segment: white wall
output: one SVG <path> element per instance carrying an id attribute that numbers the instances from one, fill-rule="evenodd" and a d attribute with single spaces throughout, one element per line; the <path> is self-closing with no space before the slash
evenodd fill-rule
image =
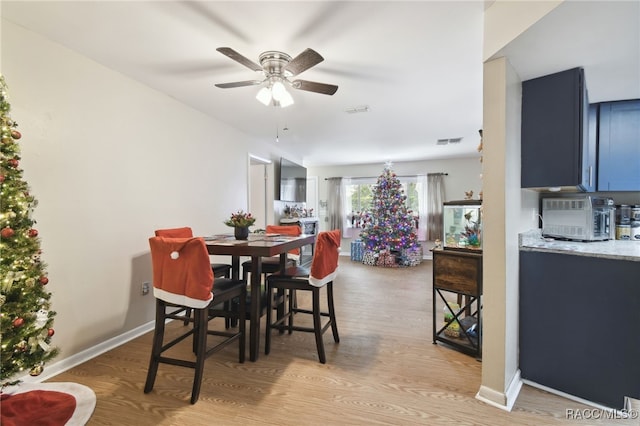
<path id="1" fill-rule="evenodd" d="M 552 10 L 561 4 L 565 0 L 526 1 L 500 0 L 496 0 L 485 10 L 484 17 L 483 50 L 483 61 L 487 61 L 501 49 Z"/>
<path id="2" fill-rule="evenodd" d="M 39 204 L 34 213 L 50 280 L 47 289 L 53 293 L 52 309 L 56 311 L 54 345 L 62 350 L 56 362 L 153 321 L 154 297 L 141 295 L 141 283 L 152 279 L 147 238 L 158 228 L 189 225 L 199 235 L 229 231 L 223 222 L 232 211 L 247 208 L 248 141 L 246 136 L 160 93 L 3 19 L 2 24 L 2 62 L 12 108 L 11 114 L 23 135 L 21 141 L 24 176 Z M 268 147 L 262 147 L 260 154 L 268 158 L 272 155 Z"/>

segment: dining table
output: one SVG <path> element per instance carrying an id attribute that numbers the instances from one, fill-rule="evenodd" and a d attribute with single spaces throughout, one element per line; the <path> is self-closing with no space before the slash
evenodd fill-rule
<path id="1" fill-rule="evenodd" d="M 249 308 L 250 315 L 249 328 L 249 357 L 251 361 L 256 361 L 259 357 L 261 310 L 261 298 L 262 257 L 280 256 L 281 269 L 284 269 L 287 258 L 287 253 L 291 250 L 315 243 L 316 235 L 308 234 L 303 234 L 299 236 L 291 236 L 275 234 L 250 234 L 247 240 L 238 240 L 231 234 L 222 234 L 204 238 L 209 255 L 221 255 L 231 256 L 232 274 L 232 279 L 238 280 L 240 276 L 240 256 L 251 257 L 250 296 L 251 302 Z"/>

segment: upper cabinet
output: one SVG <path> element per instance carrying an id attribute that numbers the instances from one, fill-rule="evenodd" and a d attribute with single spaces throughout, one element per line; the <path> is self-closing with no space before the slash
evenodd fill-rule
<path id="1" fill-rule="evenodd" d="M 555 187 L 592 192 L 595 188 L 596 137 L 589 137 L 589 103 L 583 68 L 575 68 L 561 72 L 525 81 L 522 84 L 521 171 L 521 188 L 545 188 Z"/>
<path id="2" fill-rule="evenodd" d="M 598 151 L 598 182 L 597 187 L 598 191 L 640 191 L 640 99 L 626 101 L 606 102 L 598 104 L 599 112 Z"/>

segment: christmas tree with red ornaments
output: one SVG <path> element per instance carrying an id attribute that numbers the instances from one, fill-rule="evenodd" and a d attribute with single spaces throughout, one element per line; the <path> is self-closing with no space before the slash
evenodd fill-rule
<path id="1" fill-rule="evenodd" d="M 418 250 L 420 246 L 415 227 L 415 220 L 411 211 L 407 208 L 405 195 L 400 180 L 391 168 L 391 164 L 387 163 L 382 174 L 378 177 L 376 186 L 373 191 L 373 197 L 371 209 L 366 215 L 364 228 L 360 235 L 364 245 L 364 251 L 373 254 L 377 259 L 376 264 L 380 266 L 394 266 L 398 264 L 398 256 L 405 256 L 408 250 Z"/>
<path id="2" fill-rule="evenodd" d="M 56 314 L 50 307 L 51 293 L 45 289 L 49 281 L 47 276 L 45 263 L 41 260 L 40 238 L 32 214 L 38 202 L 30 193 L 28 184 L 23 180 L 23 171 L 20 167 L 20 147 L 17 142 L 21 137 L 17 124 L 10 117 L 10 106 L 7 95 L 7 87 L 3 76 L 0 76 L 0 102 L 1 124 L 0 162 L 0 344 L 0 358 L 1 362 L 0 383 L 2 387 L 20 382 L 19 377 L 27 373 L 36 376 L 42 373 L 45 362 L 57 355 L 57 349 L 51 346 L 51 339 L 54 333 L 53 320 Z"/>

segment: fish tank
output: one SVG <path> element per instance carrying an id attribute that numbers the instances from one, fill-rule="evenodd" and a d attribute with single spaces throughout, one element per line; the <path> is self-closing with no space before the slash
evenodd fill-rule
<path id="1" fill-rule="evenodd" d="M 482 200 L 461 200 L 459 201 L 451 201 L 443 203 L 443 230 L 444 236 L 443 249 L 482 251 L 482 223 L 481 219 L 482 211 Z"/>

